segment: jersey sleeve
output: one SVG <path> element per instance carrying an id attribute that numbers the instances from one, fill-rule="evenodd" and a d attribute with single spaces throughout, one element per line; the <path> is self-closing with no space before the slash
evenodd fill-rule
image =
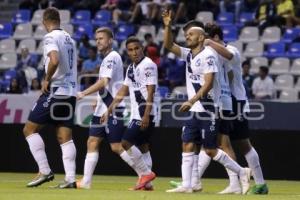
<path id="1" fill-rule="evenodd" d="M 117 57 L 111 56 L 106 59 L 104 59 L 102 64 L 101 65 L 100 75 L 101 77 L 112 78 L 113 74 L 113 71 L 118 69 L 117 66 L 118 63 L 116 58 Z"/>
<path id="2" fill-rule="evenodd" d="M 144 70 L 145 80 L 146 85 L 157 85 L 158 80 L 157 65 L 154 63 L 149 63 L 149 64 L 145 66 Z"/>
<path id="3" fill-rule="evenodd" d="M 186 61 L 187 60 L 187 56 L 190 51 L 190 49 L 181 47 L 180 48 L 181 53 L 180 58 Z"/>
<path id="4" fill-rule="evenodd" d="M 229 60 L 229 64 L 232 68 L 233 65 L 235 65 L 235 63 L 239 62 L 239 58 L 240 56 L 237 50 L 234 49 L 230 47 L 227 47 L 227 49 L 233 56 L 231 60 Z"/>
<path id="5" fill-rule="evenodd" d="M 46 55 L 52 51 L 56 51 L 58 52 L 59 50 L 58 46 L 53 36 L 45 36 L 44 41 L 44 48 Z"/>
<path id="6" fill-rule="evenodd" d="M 212 54 L 209 54 L 205 56 L 204 63 L 204 71 L 203 69 L 204 74 L 211 73 L 219 72 L 218 71 L 217 61 L 216 54 L 215 56 L 212 52 Z"/>

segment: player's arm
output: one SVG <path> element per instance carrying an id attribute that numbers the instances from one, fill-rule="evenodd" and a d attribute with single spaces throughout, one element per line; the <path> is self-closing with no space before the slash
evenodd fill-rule
<path id="1" fill-rule="evenodd" d="M 205 43 L 206 45 L 211 47 L 219 54 L 225 58 L 229 60 L 231 60 L 232 59 L 234 55 L 228 50 L 227 50 L 225 46 L 218 43 L 210 39 L 205 39 Z"/>
<path id="2" fill-rule="evenodd" d="M 163 44 L 164 48 L 168 49 L 171 52 L 178 56 L 181 56 L 181 53 L 180 46 L 174 43 L 173 41 L 173 37 L 171 27 L 171 20 L 172 22 L 171 15 L 171 10 L 165 10 L 162 14 L 164 25 L 164 40 Z"/>
<path id="3" fill-rule="evenodd" d="M 95 83 L 83 91 L 82 92 L 78 92 L 77 96 L 79 100 L 80 99 L 83 98 L 83 97 L 98 91 L 103 88 L 107 86 L 109 84 L 110 78 L 106 77 L 104 77 L 100 79 Z"/>
<path id="4" fill-rule="evenodd" d="M 150 120 L 150 115 L 153 105 L 154 99 L 154 95 L 156 86 L 154 85 L 148 85 L 146 86 L 147 90 L 148 96 L 146 100 L 146 106 L 144 114 L 142 118 L 141 128 L 144 129 L 145 129 L 149 126 Z"/>
<path id="5" fill-rule="evenodd" d="M 50 59 L 48 66 L 47 72 L 45 76 L 44 81 L 42 83 L 42 91 L 43 93 L 47 93 L 49 92 L 48 88 L 53 75 L 56 71 L 58 67 L 59 63 L 59 58 L 58 51 L 54 50 L 48 53 L 49 61 Z"/>
<path id="6" fill-rule="evenodd" d="M 231 70 L 226 74 L 228 75 L 229 83 L 231 84 L 233 80 L 234 76 L 234 74 L 232 70 Z"/>

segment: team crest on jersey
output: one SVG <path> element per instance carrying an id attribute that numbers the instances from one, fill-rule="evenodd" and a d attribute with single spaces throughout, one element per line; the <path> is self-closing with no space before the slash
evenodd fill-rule
<path id="1" fill-rule="evenodd" d="M 195 63 L 196 68 L 197 67 L 200 67 L 201 63 L 201 59 L 197 59 Z"/>
<path id="2" fill-rule="evenodd" d="M 207 59 L 207 63 L 209 67 L 210 66 L 214 65 L 214 57 L 213 56 L 209 56 Z"/>

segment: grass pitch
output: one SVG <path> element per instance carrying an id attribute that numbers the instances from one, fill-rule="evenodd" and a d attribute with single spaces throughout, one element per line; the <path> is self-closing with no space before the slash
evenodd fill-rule
<path id="1" fill-rule="evenodd" d="M 76 189 L 78 190 L 68 189 L 63 190 L 59 189 L 52 189 L 48 187 L 58 184 L 63 179 L 63 175 L 56 175 L 55 180 L 52 182 L 46 183 L 39 187 L 35 188 L 25 188 L 26 183 L 34 177 L 34 174 L 8 173 L 0 173 L 0 200 L 72 200 L 136 200 L 134 199 L 143 200 L 219 200 L 234 200 L 238 199 L 255 200 L 300 200 L 300 181 L 267 181 L 269 188 L 269 195 L 260 196 L 256 195 L 217 195 L 216 192 L 221 191 L 227 184 L 227 179 L 204 179 L 203 181 L 204 191 L 200 193 L 186 194 L 169 194 L 164 191 L 169 188 L 169 180 L 181 180 L 177 178 L 164 178 L 158 177 L 154 182 L 155 190 L 150 192 L 144 191 L 128 191 L 128 188 L 132 187 L 136 181 L 136 177 L 118 176 L 94 176 L 92 189 L 88 190 Z"/>

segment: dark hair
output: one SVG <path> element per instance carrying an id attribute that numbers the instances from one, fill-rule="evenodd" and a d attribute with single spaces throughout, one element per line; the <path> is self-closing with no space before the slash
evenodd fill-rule
<path id="1" fill-rule="evenodd" d="M 138 38 L 134 36 L 130 36 L 126 41 L 126 48 L 128 44 L 132 43 L 136 42 L 134 43 L 139 43 L 141 47 L 142 46 L 143 46 L 141 42 Z"/>
<path id="2" fill-rule="evenodd" d="M 186 31 L 190 28 L 193 27 L 199 27 L 204 29 L 204 24 L 200 21 L 192 20 L 188 22 L 183 26 L 183 30 Z"/>
<path id="3" fill-rule="evenodd" d="M 219 35 L 217 36 L 221 39 L 219 40 L 223 40 L 223 32 L 220 26 L 219 26 L 215 24 L 206 24 L 205 28 L 205 32 L 207 33 L 209 37 L 213 38 L 215 35 Z"/>
<path id="4" fill-rule="evenodd" d="M 33 84 L 32 84 L 34 80 L 37 80 L 38 84 L 38 88 L 40 91 L 41 87 L 41 83 L 39 79 L 38 78 L 34 78 L 33 80 L 32 78 L 30 89 L 33 90 L 34 88 L 33 89 Z"/>
<path id="5" fill-rule="evenodd" d="M 111 29 L 107 27 L 103 27 L 99 28 L 94 32 L 97 33 L 103 32 L 107 34 L 107 36 L 113 39 L 114 37 L 114 35 Z"/>
<path id="6" fill-rule="evenodd" d="M 92 46 L 88 49 L 91 50 L 95 53 L 97 53 L 98 49 L 97 51 L 97 47 L 93 46 Z"/>
<path id="7" fill-rule="evenodd" d="M 261 71 L 265 73 L 266 74 L 268 74 L 269 70 L 270 69 L 266 66 L 260 66 L 259 70 L 260 68 L 260 72 Z"/>
<path id="8" fill-rule="evenodd" d="M 43 14 L 43 20 L 48 21 L 57 22 L 55 23 L 60 23 L 60 17 L 58 9 L 54 7 L 49 7 L 46 9 L 45 10 Z"/>
<path id="9" fill-rule="evenodd" d="M 250 61 L 249 60 L 245 60 L 244 62 L 243 60 L 242 67 L 245 65 L 249 65 L 250 67 Z"/>
<path id="10" fill-rule="evenodd" d="M 146 33 L 144 36 L 145 41 L 146 40 L 150 38 L 152 38 L 152 34 L 150 33 Z"/>

